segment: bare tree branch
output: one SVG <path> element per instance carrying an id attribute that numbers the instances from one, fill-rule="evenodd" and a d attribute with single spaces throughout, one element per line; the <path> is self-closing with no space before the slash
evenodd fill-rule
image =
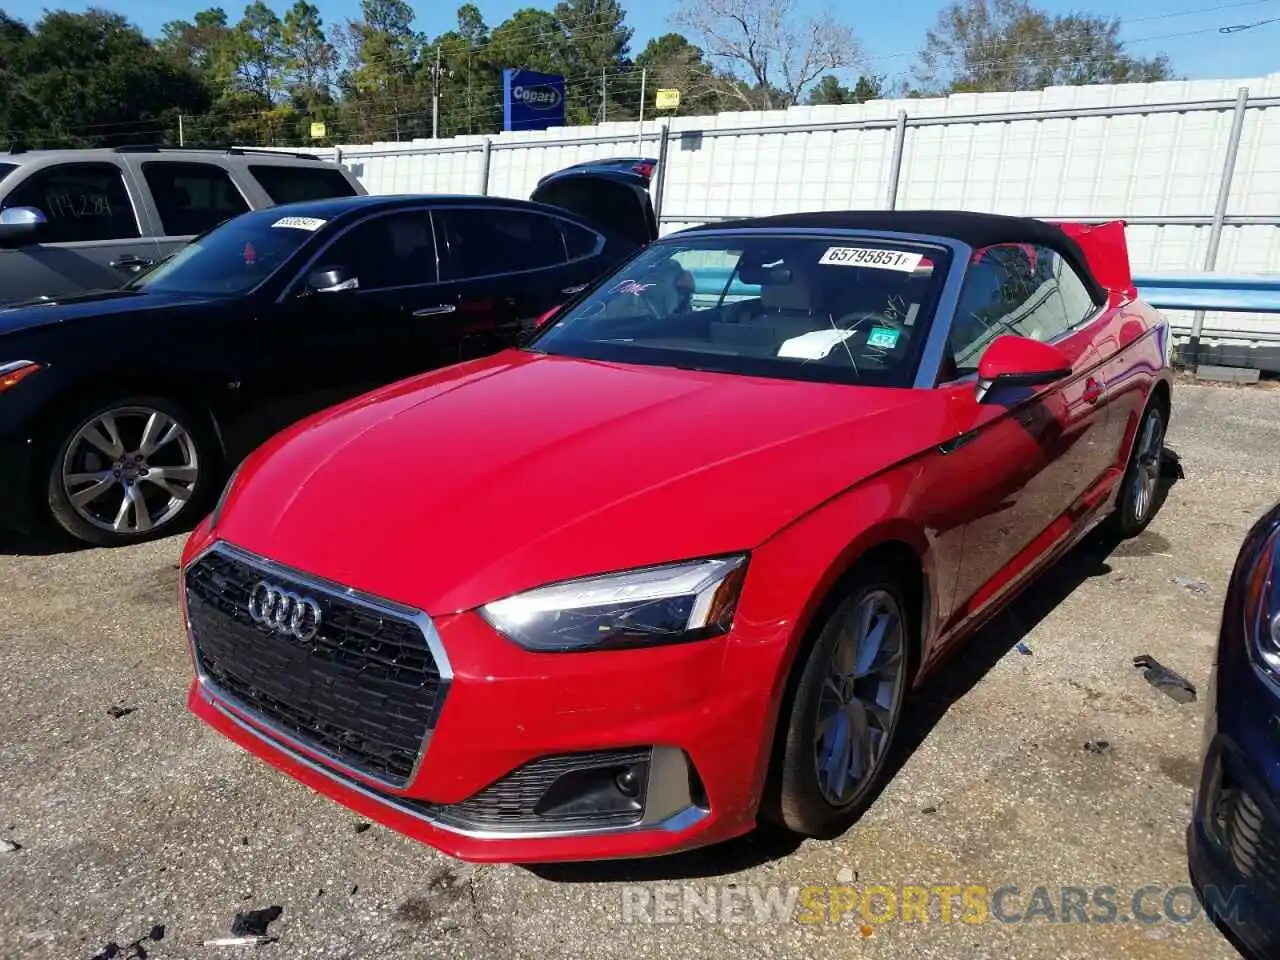
<path id="1" fill-rule="evenodd" d="M 852 29 L 827 11 L 807 17 L 800 13 L 798 0 L 682 0 L 672 20 L 700 41 L 708 57 L 728 71 L 720 80 L 722 95 L 739 100 L 755 108 L 773 109 L 798 103 L 805 88 L 826 71 L 857 66 L 862 60 L 862 49 Z"/>

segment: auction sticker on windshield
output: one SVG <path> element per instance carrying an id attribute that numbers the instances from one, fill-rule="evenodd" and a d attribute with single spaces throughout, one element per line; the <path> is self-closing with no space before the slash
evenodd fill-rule
<path id="1" fill-rule="evenodd" d="M 314 232 L 324 225 L 327 221 L 319 218 L 296 216 L 286 216 L 272 223 L 272 228 L 280 228 L 297 229 Z"/>
<path id="2" fill-rule="evenodd" d="M 886 249 L 834 247 L 829 247 L 818 261 L 821 264 L 876 268 L 908 272 L 914 271 L 921 263 L 924 255 Z"/>

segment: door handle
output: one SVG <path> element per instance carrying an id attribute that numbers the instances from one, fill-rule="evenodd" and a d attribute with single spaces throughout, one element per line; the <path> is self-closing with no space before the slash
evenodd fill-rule
<path id="1" fill-rule="evenodd" d="M 416 318 L 422 318 L 439 315 L 450 314 L 456 311 L 456 306 L 452 304 L 441 304 L 428 307 L 420 308 L 412 312 L 412 316 Z"/>
<path id="2" fill-rule="evenodd" d="M 1101 383 L 1097 380 L 1093 378 L 1089 378 L 1086 382 L 1085 389 L 1083 395 L 1084 401 L 1090 404 L 1097 404 L 1101 398 L 1103 393 L 1103 388 Z"/>
<path id="3" fill-rule="evenodd" d="M 586 289 L 587 285 L 588 284 L 584 283 L 562 288 L 561 293 L 567 295 L 571 295 L 576 294 Z"/>
<path id="4" fill-rule="evenodd" d="M 155 261 L 153 259 L 145 258 L 130 254 L 125 254 L 110 263 L 111 267 L 122 270 L 136 270 L 153 266 Z"/>

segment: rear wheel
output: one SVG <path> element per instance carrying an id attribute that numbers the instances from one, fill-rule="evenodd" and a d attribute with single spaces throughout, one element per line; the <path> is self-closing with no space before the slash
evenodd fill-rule
<path id="1" fill-rule="evenodd" d="M 1139 424 L 1113 516 L 1113 522 L 1117 533 L 1123 538 L 1131 538 L 1142 532 L 1155 516 L 1160 504 L 1160 489 L 1166 422 L 1164 406 L 1154 398 L 1147 407 Z"/>
<path id="2" fill-rule="evenodd" d="M 782 719 L 785 724 L 773 816 L 783 826 L 800 834 L 825 838 L 843 833 L 855 820 L 868 796 L 881 780 L 903 709 L 913 660 L 914 642 L 905 590 L 895 581 L 876 576 L 859 579 L 822 626 L 803 664 L 788 711 Z"/>
<path id="3" fill-rule="evenodd" d="M 176 531 L 180 524 L 201 508 L 213 481 L 213 449 L 208 430 L 199 419 L 174 402 L 158 397 L 129 397 L 63 418 L 53 431 L 61 439 L 49 460 L 46 490 L 48 510 L 59 527 L 76 538 L 99 546 L 114 546 L 156 538 Z"/>

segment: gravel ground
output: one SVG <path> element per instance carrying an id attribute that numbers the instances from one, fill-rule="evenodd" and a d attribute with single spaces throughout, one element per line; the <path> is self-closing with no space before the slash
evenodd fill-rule
<path id="1" fill-rule="evenodd" d="M 901 750 L 896 775 L 861 821 L 839 840 L 788 845 L 758 837 L 663 861 L 538 869 L 462 865 L 376 825 L 372 828 L 209 732 L 184 710 L 190 667 L 174 601 L 181 537 L 124 550 L 42 554 L 28 543 L 0 542 L 0 835 L 22 846 L 0 854 L 0 942 L 7 957 L 67 959 L 108 955 L 163 923 L 163 939 L 143 945 L 151 958 L 243 957 L 243 949 L 202 947 L 203 939 L 226 935 L 237 911 L 281 906 L 264 957 L 515 957 L 847 958 L 1176 958 L 1218 960 L 1236 955 L 1208 922 L 1126 922 L 1134 891 L 1151 884 L 1144 906 L 1160 914 L 1167 892 L 1178 915 L 1189 912 L 1184 840 L 1201 739 L 1203 700 L 1181 705 L 1146 684 L 1131 658 L 1148 652 L 1205 690 L 1225 585 L 1242 534 L 1280 490 L 1280 390 L 1178 384 L 1170 442 L 1186 469 L 1148 533 L 1113 550 L 1087 543 L 1032 588 L 1009 614 L 979 635 L 923 693 Z M 1042 913 L 1019 923 L 944 921 L 935 904 L 929 921 L 868 923 L 856 908 L 839 923 L 803 923 L 804 905 L 771 918 L 762 898 L 796 886 L 885 885 L 1018 887 L 1002 904 L 1005 917 L 1039 904 L 1060 915 L 1062 887 L 1116 888 L 1116 922 L 1048 921 Z M 685 890 L 700 894 L 703 912 L 683 909 Z M 707 903 L 735 913 L 708 920 Z"/>

